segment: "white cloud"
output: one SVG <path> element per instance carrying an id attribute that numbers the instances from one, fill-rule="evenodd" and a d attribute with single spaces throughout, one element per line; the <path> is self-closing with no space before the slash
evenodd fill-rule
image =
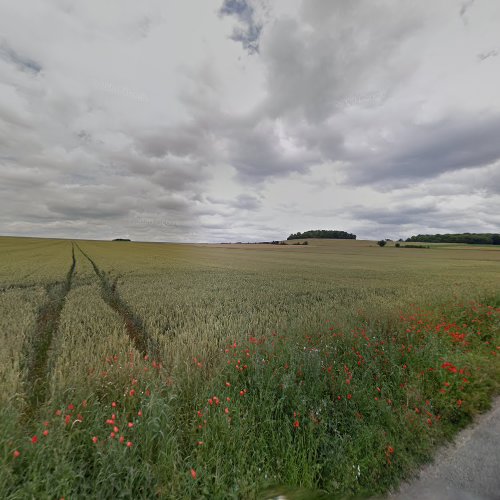
<path id="1" fill-rule="evenodd" d="M 0 53 L 0 234 L 108 238 L 125 234 L 134 239 L 207 241 L 277 239 L 299 230 L 321 228 L 344 229 L 364 238 L 430 232 L 434 229 L 498 231 L 500 156 L 499 38 L 500 4 L 492 0 L 459 4 L 451 0 L 436 3 L 403 1 L 261 0 L 151 1 L 144 5 L 130 0 L 74 3 L 65 0 L 33 1 L 27 10 L 17 3 L 1 0 Z"/>

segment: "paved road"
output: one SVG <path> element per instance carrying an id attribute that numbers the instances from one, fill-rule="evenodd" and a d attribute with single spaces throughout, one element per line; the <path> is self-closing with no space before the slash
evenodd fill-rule
<path id="1" fill-rule="evenodd" d="M 418 478 L 402 485 L 398 492 L 388 495 L 387 500 L 494 500 L 500 500 L 500 397 L 494 400 L 490 411 L 478 417 L 474 424 L 460 432 L 453 443 L 441 449 L 437 453 L 433 464 L 429 464 L 421 470 Z"/>

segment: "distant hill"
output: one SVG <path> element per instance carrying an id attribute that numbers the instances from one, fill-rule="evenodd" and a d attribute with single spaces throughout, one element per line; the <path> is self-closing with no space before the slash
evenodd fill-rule
<path id="1" fill-rule="evenodd" d="M 454 243 L 477 244 L 485 244 L 500 245 L 500 234 L 496 233 L 459 233 L 455 234 L 420 234 L 406 239 L 406 242 L 419 242 L 442 243 Z"/>
<path id="2" fill-rule="evenodd" d="M 298 232 L 289 236 L 287 240 L 301 239 L 310 238 L 335 239 L 356 239 L 356 235 L 348 233 L 344 231 L 332 230 L 311 230 L 302 233 Z"/>

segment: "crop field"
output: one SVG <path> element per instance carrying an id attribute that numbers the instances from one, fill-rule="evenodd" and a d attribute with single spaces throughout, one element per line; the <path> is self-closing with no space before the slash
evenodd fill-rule
<path id="1" fill-rule="evenodd" d="M 431 457 L 434 449 L 486 408 L 500 386 L 500 251 L 498 247 L 430 244 L 428 248 L 378 247 L 375 242 L 350 240 L 309 240 L 309 245 L 203 245 L 55 240 L 0 237 L 0 498 L 271 498 L 281 494 L 289 498 L 339 498 L 386 493 Z"/>

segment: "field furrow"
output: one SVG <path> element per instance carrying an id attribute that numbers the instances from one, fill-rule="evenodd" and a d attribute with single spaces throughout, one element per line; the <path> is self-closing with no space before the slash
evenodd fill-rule
<path id="1" fill-rule="evenodd" d="M 97 265 L 93 259 L 78 246 L 78 248 L 82 254 L 91 264 L 100 282 L 101 288 L 101 295 L 105 302 L 122 317 L 129 337 L 138 352 L 140 352 L 143 356 L 148 355 L 157 360 L 160 360 L 160 351 L 157 343 L 147 332 L 140 317 L 134 314 L 129 306 L 121 297 L 116 286 L 116 281 L 112 281 L 105 271 L 101 270 Z"/>
<path id="2" fill-rule="evenodd" d="M 30 417 L 35 414 L 40 405 L 44 403 L 47 397 L 48 381 L 48 363 L 49 351 L 58 328 L 60 314 L 63 307 L 65 298 L 71 288 L 72 278 L 76 263 L 74 248 L 72 246 L 72 261 L 63 284 L 58 283 L 47 286 L 47 301 L 38 312 L 33 336 L 25 345 L 25 357 L 28 361 L 25 382 L 25 390 L 27 397 L 27 404 L 25 410 L 25 416 Z"/>

